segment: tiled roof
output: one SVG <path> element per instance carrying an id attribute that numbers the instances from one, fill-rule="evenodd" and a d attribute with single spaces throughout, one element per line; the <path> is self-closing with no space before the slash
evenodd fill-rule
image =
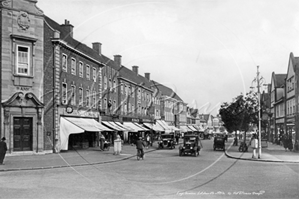
<path id="1" fill-rule="evenodd" d="M 275 74 L 275 87 L 280 87 L 285 84 L 285 82 L 286 74 Z"/>
<path id="2" fill-rule="evenodd" d="M 179 101 L 183 101 L 182 100 L 173 90 L 168 87 L 161 84 L 157 82 L 152 80 L 152 86 L 154 86 L 161 92 L 163 96 L 167 96 L 168 97 L 173 98 Z"/>
<path id="3" fill-rule="evenodd" d="M 299 57 L 294 57 L 293 53 L 291 51 L 290 56 L 290 58 L 292 61 L 294 71 L 296 72 L 296 67 L 299 67 Z"/>
<path id="4" fill-rule="evenodd" d="M 149 81 L 144 77 L 140 75 L 137 75 L 136 73 L 124 66 L 121 66 L 119 70 L 120 74 L 120 78 L 121 77 L 128 80 L 133 82 L 137 84 L 145 87 L 149 89 L 150 89 L 150 85 L 151 86 Z"/>
<path id="5" fill-rule="evenodd" d="M 50 18 L 48 16 L 44 15 L 46 22 L 54 29 L 60 32 L 60 38 L 61 40 L 66 42 L 68 45 L 84 54 L 85 54 L 100 62 L 104 63 L 105 61 L 96 51 L 84 44 L 76 40 L 70 36 L 69 32 L 65 31 L 59 24 Z"/>

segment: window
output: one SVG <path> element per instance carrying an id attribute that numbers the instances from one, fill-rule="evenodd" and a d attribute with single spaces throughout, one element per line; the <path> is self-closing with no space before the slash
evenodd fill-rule
<path id="1" fill-rule="evenodd" d="M 62 83 L 62 104 L 67 104 L 67 84 L 66 83 Z"/>
<path id="2" fill-rule="evenodd" d="M 90 91 L 88 90 L 86 90 L 86 106 L 89 107 L 90 105 Z"/>
<path id="3" fill-rule="evenodd" d="M 81 62 L 79 62 L 79 77 L 83 77 L 83 63 Z"/>
<path id="4" fill-rule="evenodd" d="M 104 99 L 104 109 L 107 109 L 107 99 Z"/>
<path id="5" fill-rule="evenodd" d="M 86 65 L 86 78 L 89 79 L 90 79 L 90 66 L 88 65 Z"/>
<path id="6" fill-rule="evenodd" d="M 107 89 L 107 77 L 104 77 L 104 89 Z"/>
<path id="7" fill-rule="evenodd" d="M 93 94 L 93 108 L 96 108 L 96 93 L 94 89 L 92 96 Z"/>
<path id="8" fill-rule="evenodd" d="M 83 89 L 81 88 L 79 88 L 79 106 L 82 106 L 83 104 Z"/>
<path id="9" fill-rule="evenodd" d="M 114 80 L 113 83 L 113 89 L 114 91 L 117 87 L 116 84 L 116 80 Z"/>
<path id="10" fill-rule="evenodd" d="M 116 101 L 113 102 L 113 108 L 115 112 L 116 110 Z"/>
<path id="11" fill-rule="evenodd" d="M 126 97 L 127 95 L 127 85 L 125 85 L 125 92 L 124 90 Z"/>
<path id="12" fill-rule="evenodd" d="M 134 113 L 135 112 L 134 107 L 134 105 L 132 105 L 132 112 Z"/>
<path id="13" fill-rule="evenodd" d="M 66 72 L 67 72 L 67 56 L 68 55 L 64 54 L 62 56 L 62 70 Z"/>
<path id="14" fill-rule="evenodd" d="M 121 88 L 120 93 L 123 94 L 123 84 L 121 82 Z"/>
<path id="15" fill-rule="evenodd" d="M 96 69 L 97 68 L 93 67 L 93 81 L 96 82 Z"/>
<path id="16" fill-rule="evenodd" d="M 22 75 L 30 75 L 30 51 L 29 47 L 23 46 L 17 46 L 17 74 Z"/>
<path id="17" fill-rule="evenodd" d="M 110 78 L 109 79 L 109 87 L 111 90 L 112 86 L 112 82 Z"/>
<path id="18" fill-rule="evenodd" d="M 74 85 L 71 86 L 72 91 L 71 104 L 72 105 L 76 105 L 76 86 Z"/>
<path id="19" fill-rule="evenodd" d="M 76 61 L 73 57 L 71 60 L 71 74 L 76 75 Z"/>

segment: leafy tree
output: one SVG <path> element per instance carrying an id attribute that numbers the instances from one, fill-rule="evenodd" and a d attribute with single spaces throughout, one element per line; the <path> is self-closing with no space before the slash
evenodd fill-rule
<path id="1" fill-rule="evenodd" d="M 241 131 L 245 131 L 245 133 L 248 131 L 250 126 L 258 123 L 258 101 L 257 94 L 253 92 L 250 92 L 245 95 L 241 94 L 236 97 L 233 102 L 229 103 L 230 102 L 224 102 L 221 106 L 219 113 L 220 114 L 225 127 L 229 132 L 237 131 L 237 130 Z M 236 136 L 237 139 L 237 133 L 235 136 Z"/>

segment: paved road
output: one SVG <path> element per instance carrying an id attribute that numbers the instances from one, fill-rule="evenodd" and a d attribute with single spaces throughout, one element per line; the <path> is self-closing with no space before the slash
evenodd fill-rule
<path id="1" fill-rule="evenodd" d="M 142 161 L 137 161 L 135 157 L 122 161 L 114 162 L 106 164 L 99 164 L 56 169 L 36 170 L 29 170 L 13 172 L 4 172 L 0 173 L 0 187 L 1 197 L 8 198 L 299 198 L 299 173 L 298 164 L 290 164 L 267 162 L 253 162 L 227 158 L 222 151 L 212 151 L 212 140 L 203 140 L 204 149 L 198 157 L 189 156 L 179 157 L 177 148 L 173 150 L 165 149 L 152 152 L 146 154 L 146 159 Z"/>

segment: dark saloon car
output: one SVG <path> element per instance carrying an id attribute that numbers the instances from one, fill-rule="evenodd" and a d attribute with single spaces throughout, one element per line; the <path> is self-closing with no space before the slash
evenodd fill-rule
<path id="1" fill-rule="evenodd" d="M 175 138 L 174 134 L 162 134 L 160 138 L 160 140 L 158 140 L 158 149 L 168 148 L 173 149 L 175 148 Z"/>
<path id="2" fill-rule="evenodd" d="M 200 139 L 198 135 L 185 135 L 183 138 L 183 145 L 179 147 L 179 156 L 181 156 L 187 154 L 194 155 L 195 157 L 199 155 L 200 150 L 202 147 L 202 145 Z"/>

